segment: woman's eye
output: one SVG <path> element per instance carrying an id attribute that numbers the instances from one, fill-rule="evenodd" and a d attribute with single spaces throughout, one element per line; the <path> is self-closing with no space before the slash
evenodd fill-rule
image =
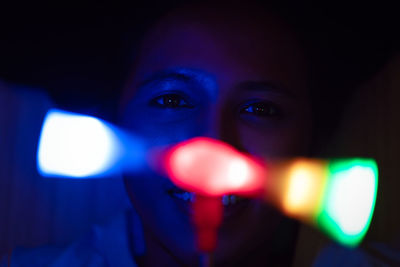
<path id="1" fill-rule="evenodd" d="M 277 117 L 281 115 L 281 111 L 280 110 L 275 104 L 267 102 L 255 102 L 253 103 L 244 105 L 240 110 L 240 113 L 243 114 L 252 115 L 260 117 Z"/>
<path id="2" fill-rule="evenodd" d="M 151 105 L 162 108 L 193 108 L 193 106 L 188 103 L 189 102 L 185 100 L 185 98 L 178 94 L 165 94 L 152 99 L 150 102 Z"/>

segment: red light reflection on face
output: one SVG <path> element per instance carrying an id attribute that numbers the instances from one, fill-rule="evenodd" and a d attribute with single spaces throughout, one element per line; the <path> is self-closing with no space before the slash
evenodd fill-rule
<path id="1" fill-rule="evenodd" d="M 165 160 L 165 166 L 167 173 L 172 181 L 178 186 L 185 190 L 197 193 L 206 196 L 220 196 L 226 194 L 233 194 L 245 196 L 250 196 L 257 195 L 264 190 L 264 168 L 261 163 L 247 155 L 236 150 L 232 147 L 220 141 L 208 138 L 200 137 L 183 142 L 177 145 L 168 151 Z"/>

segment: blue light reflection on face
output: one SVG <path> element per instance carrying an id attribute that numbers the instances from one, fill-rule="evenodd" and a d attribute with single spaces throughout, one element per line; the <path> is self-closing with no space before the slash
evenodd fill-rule
<path id="1" fill-rule="evenodd" d="M 112 125 L 94 117 L 64 111 L 51 108 L 45 117 L 39 141 L 37 156 L 37 167 L 40 174 L 46 177 L 63 177 L 78 178 L 105 177 L 119 172 L 123 169 L 129 169 L 133 170 L 138 169 L 144 166 L 145 153 L 146 149 L 143 143 L 139 138 L 129 135 Z"/>

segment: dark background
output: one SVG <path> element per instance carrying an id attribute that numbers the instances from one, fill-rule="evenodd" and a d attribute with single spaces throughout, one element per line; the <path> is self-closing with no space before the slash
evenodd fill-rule
<path id="1" fill-rule="evenodd" d="M 10 83 L 25 85 L 47 91 L 59 107 L 94 113 L 101 113 L 112 118 L 115 105 L 132 61 L 133 48 L 135 41 L 151 22 L 166 10 L 184 1 L 156 1 L 152 0 L 117 4 L 103 1 L 79 3 L 53 1 L 53 4 L 46 4 L 35 1 L 17 2 L 11 5 L 3 5 L 0 9 L 1 40 L 0 55 L 0 78 Z M 273 5 L 297 25 L 309 42 L 310 50 L 315 51 L 314 58 L 321 76 L 331 86 L 351 88 L 355 84 L 367 79 L 377 72 L 399 47 L 398 14 L 396 6 L 380 1 L 373 4 L 350 2 L 343 3 L 320 1 L 325 3 L 312 4 L 302 1 L 277 1 Z"/>
<path id="2" fill-rule="evenodd" d="M 326 86 L 337 89 L 325 91 L 331 100 L 333 95 L 347 94 L 354 88 L 358 88 L 355 99 L 347 113 L 347 117 L 339 134 L 330 146 L 334 152 L 327 150 L 329 155 L 352 155 L 376 158 L 381 170 L 381 176 L 376 215 L 371 231 L 372 240 L 385 241 L 395 240 L 400 250 L 400 218 L 398 210 L 399 196 L 398 162 L 400 147 L 399 107 L 400 69 L 399 58 L 364 87 L 358 85 L 369 80 L 385 66 L 400 48 L 398 9 L 395 5 L 382 2 L 372 4 L 351 2 L 341 3 L 337 2 L 312 4 L 301 1 L 293 2 L 282 0 L 275 4 L 276 8 L 301 31 L 308 44 L 319 73 Z M 56 1 L 51 5 L 36 1 L 16 2 L 12 4 L 0 3 L 0 80 L 4 80 L 12 86 L 19 85 L 36 88 L 47 92 L 59 107 L 99 115 L 112 119 L 117 101 L 135 51 L 135 42 L 152 21 L 168 9 L 183 1 L 150 1 L 111 4 L 104 2 L 78 3 Z M 98 223 L 122 210 L 130 203 L 123 197 L 124 187 L 110 180 L 88 181 L 54 180 L 40 179 L 29 155 L 35 155 L 36 137 L 25 129 L 33 131 L 31 125 L 41 126 L 38 113 L 46 111 L 41 99 L 29 94 L 8 103 L 0 115 L 0 119 L 8 119 L 9 124 L 0 129 L 0 134 L 9 138 L 0 138 L 0 177 L 0 219 L 0 241 L 0 256 L 15 246 L 36 246 L 44 244 L 67 244 L 89 229 L 93 223 Z M 317 238 L 312 239 L 313 232 L 303 235 L 304 242 L 298 244 L 298 262 L 304 258 L 305 266 L 309 266 L 317 251 L 322 247 Z M 336 115 L 337 109 L 332 109 L 332 114 Z"/>

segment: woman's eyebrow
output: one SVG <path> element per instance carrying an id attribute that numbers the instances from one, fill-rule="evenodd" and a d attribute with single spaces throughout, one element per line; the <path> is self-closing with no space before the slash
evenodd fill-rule
<path id="1" fill-rule="evenodd" d="M 209 93 L 211 97 L 215 98 L 217 94 L 217 85 L 216 81 L 214 77 L 208 73 L 201 70 L 196 70 L 188 68 L 176 68 L 174 69 L 164 70 L 153 73 L 150 77 L 141 82 L 138 87 L 141 88 L 150 85 L 154 83 L 165 81 L 178 81 L 186 83 L 194 83 L 201 86 L 203 88 Z"/>
<path id="2" fill-rule="evenodd" d="M 274 83 L 270 81 L 246 81 L 238 84 L 237 87 L 239 90 L 248 91 L 258 91 L 276 94 L 282 96 L 291 98 L 295 98 L 298 96 L 293 93 L 293 92 L 281 85 Z"/>
<path id="3" fill-rule="evenodd" d="M 157 82 L 169 80 L 176 81 L 188 82 L 192 82 L 194 81 L 193 77 L 190 76 L 186 74 L 173 72 L 169 71 L 161 71 L 153 74 L 148 78 L 139 84 L 139 88 L 147 86 L 152 83 Z"/>

